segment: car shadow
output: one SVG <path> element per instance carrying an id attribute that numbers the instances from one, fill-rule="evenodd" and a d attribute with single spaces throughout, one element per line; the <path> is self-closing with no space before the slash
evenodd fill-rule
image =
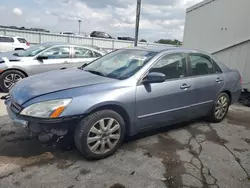
<path id="1" fill-rule="evenodd" d="M 172 130 L 176 130 L 178 129 L 187 127 L 193 124 L 194 123 L 202 122 L 205 120 L 196 119 L 198 120 L 194 120 L 180 123 L 166 126 L 164 126 L 160 128 L 153 129 L 143 132 L 137 134 L 133 136 L 127 137 L 125 139 L 125 143 L 127 143 L 135 141 L 141 139 L 159 134 L 168 132 Z"/>
<path id="2" fill-rule="evenodd" d="M 3 156 L 8 157 L 12 157 L 17 158 L 15 157 L 27 158 L 41 155 L 44 153 L 51 153 L 55 156 L 62 158 L 66 157 L 67 158 L 71 157 L 76 158 L 81 158 L 79 153 L 73 143 L 73 136 L 68 137 L 63 140 L 60 144 L 53 144 L 51 143 L 43 144 L 35 137 L 30 136 L 29 133 L 22 129 L 18 128 L 11 128 L 7 130 L 3 130 L 0 126 L 0 157 Z M 126 149 L 126 143 L 131 143 L 136 140 L 166 132 L 176 129 L 182 128 L 188 126 L 195 121 L 190 122 L 186 122 L 169 126 L 156 129 L 137 134 L 137 135 L 125 138 L 125 142 L 124 143 Z M 9 124 L 5 126 L 10 126 Z"/>

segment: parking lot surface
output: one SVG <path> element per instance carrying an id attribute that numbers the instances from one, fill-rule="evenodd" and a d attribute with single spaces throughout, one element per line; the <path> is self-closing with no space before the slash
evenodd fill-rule
<path id="1" fill-rule="evenodd" d="M 216 124 L 209 123 L 201 120 L 185 123 L 154 131 L 144 133 L 132 138 L 128 138 L 125 144 L 112 156 L 106 159 L 97 161 L 86 161 L 75 148 L 65 151 L 53 146 L 44 146 L 35 138 L 31 137 L 23 130 L 17 127 L 13 127 L 6 113 L 3 103 L 0 103 L 0 188 L 12 188 L 16 187 L 25 188 L 52 188 L 155 188 L 197 187 L 206 188 L 229 188 L 250 187 L 250 108 L 244 107 L 237 105 L 232 106 L 227 117 L 222 123 Z"/>

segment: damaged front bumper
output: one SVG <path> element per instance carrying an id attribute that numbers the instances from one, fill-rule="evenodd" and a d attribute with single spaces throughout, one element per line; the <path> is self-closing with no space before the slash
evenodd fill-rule
<path id="1" fill-rule="evenodd" d="M 40 141 L 43 142 L 47 142 L 53 139 L 57 141 L 64 137 L 65 136 L 70 133 L 72 133 L 79 121 L 83 116 L 62 117 L 60 118 L 39 118 L 24 116 L 16 112 L 15 108 L 13 108 L 13 102 L 12 104 L 9 98 L 5 102 L 7 110 L 9 116 L 13 121 L 13 125 L 19 127 L 21 127 L 25 129 L 30 132 L 32 136 L 37 136 Z"/>

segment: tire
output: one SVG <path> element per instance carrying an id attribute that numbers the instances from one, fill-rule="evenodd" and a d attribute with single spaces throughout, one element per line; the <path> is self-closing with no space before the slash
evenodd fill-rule
<path id="1" fill-rule="evenodd" d="M 22 79 L 26 77 L 23 73 L 17 70 L 10 70 L 3 72 L 0 76 L 0 89 L 4 92 L 9 92 L 9 91 L 13 86 L 15 83 Z M 7 77 L 9 81 L 10 80 L 11 80 L 10 83 L 11 85 L 8 87 L 7 88 L 8 85 L 6 81 Z M 14 76 L 11 76 L 12 75 Z M 14 79 L 11 79 L 12 78 Z"/>
<path id="2" fill-rule="evenodd" d="M 218 123 L 222 121 L 226 116 L 227 115 L 230 104 L 230 99 L 227 93 L 223 92 L 219 94 L 214 104 L 212 109 L 209 114 L 208 119 L 210 121 L 214 123 Z M 227 100 L 224 102 L 222 101 Z"/>
<path id="3" fill-rule="evenodd" d="M 77 126 L 74 134 L 74 138 L 76 146 L 83 156 L 87 159 L 97 160 L 98 159 L 102 159 L 112 155 L 123 142 L 125 134 L 125 123 L 123 118 L 116 112 L 112 110 L 102 110 L 93 113 L 88 116 L 81 121 Z M 101 124 L 102 119 L 103 120 L 103 124 L 106 131 L 102 131 Z M 97 141 L 89 140 L 97 137 Z M 96 149 L 91 150 L 91 148 L 96 148 L 94 147 L 98 145 Z M 102 148 L 108 148 L 103 150 Z M 111 132 L 115 129 L 116 131 Z M 118 131 L 116 129 L 119 127 Z M 113 147 L 108 147 L 111 145 Z M 88 143 L 88 139 L 89 141 L 90 143 Z"/>

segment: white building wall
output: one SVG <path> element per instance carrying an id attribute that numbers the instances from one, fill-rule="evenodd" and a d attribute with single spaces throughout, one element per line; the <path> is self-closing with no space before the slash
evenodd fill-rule
<path id="1" fill-rule="evenodd" d="M 220 50 L 230 46 L 250 39 L 250 0 L 206 0 L 194 6 L 187 9 L 183 43 L 184 46 L 189 47 L 200 49 L 210 53 L 213 53 Z"/>
<path id="2" fill-rule="evenodd" d="M 184 33 L 183 46 L 186 47 L 202 50 L 212 54 L 219 60 L 226 64 L 231 68 L 239 70 L 243 80 L 243 87 L 250 89 L 250 0 L 204 0 L 204 1 L 193 6 L 187 9 Z"/>
<path id="3" fill-rule="evenodd" d="M 250 40 L 246 42 L 224 50 L 218 52 L 213 54 L 215 58 L 223 62 L 229 66 L 230 68 L 238 70 L 241 74 L 243 83 L 243 88 L 248 88 L 250 91 Z"/>

